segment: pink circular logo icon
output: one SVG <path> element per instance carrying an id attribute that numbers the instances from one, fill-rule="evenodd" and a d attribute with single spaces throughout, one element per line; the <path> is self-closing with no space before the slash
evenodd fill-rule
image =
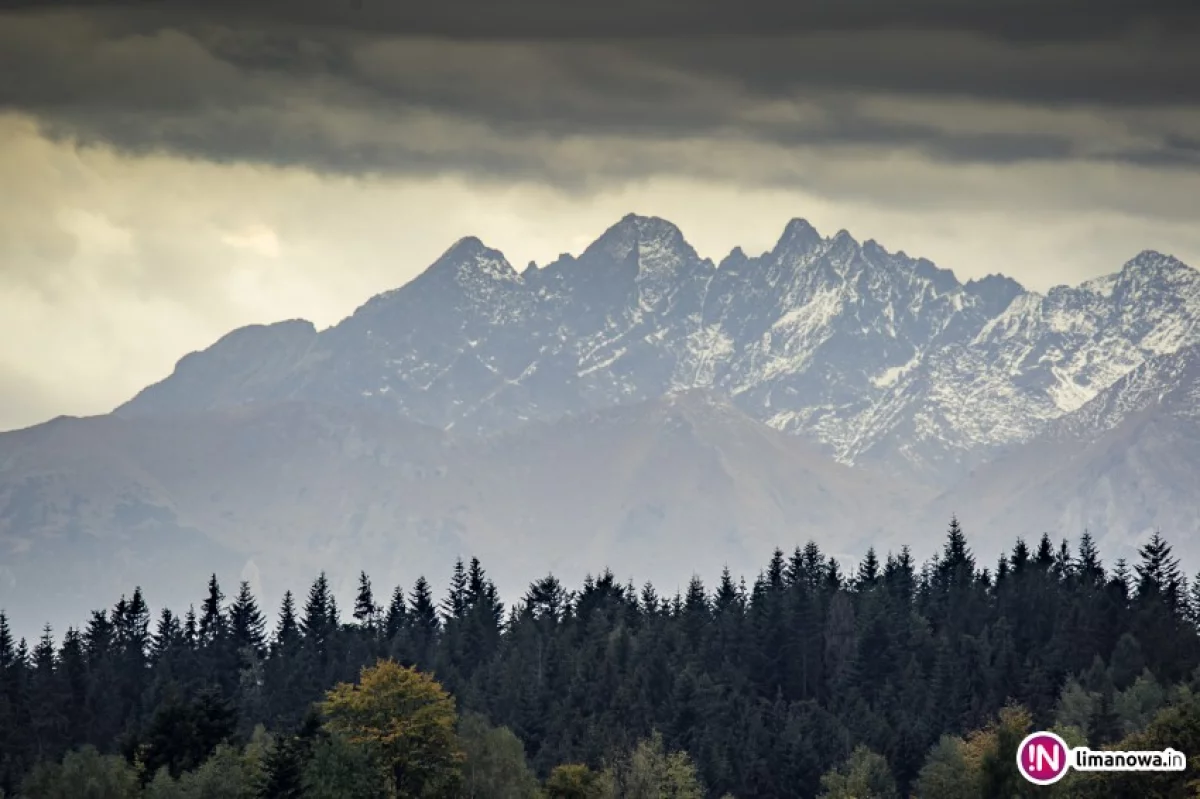
<path id="1" fill-rule="evenodd" d="M 1065 741 L 1058 735 L 1048 732 L 1034 732 L 1024 738 L 1017 750 L 1017 766 L 1022 776 L 1030 782 L 1039 785 L 1047 785 L 1055 783 L 1065 775 L 1069 767 L 1070 750 Z"/>

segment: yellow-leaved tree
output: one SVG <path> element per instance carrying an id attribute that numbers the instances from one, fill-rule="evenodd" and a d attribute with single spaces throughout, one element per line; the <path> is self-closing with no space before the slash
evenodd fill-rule
<path id="1" fill-rule="evenodd" d="M 562 764 L 553 768 L 544 785 L 544 792 L 549 799 L 603 799 L 606 786 L 603 775 L 582 764 Z"/>
<path id="2" fill-rule="evenodd" d="M 918 778 L 915 793 L 916 799 L 957 799 L 970 796 L 990 796 L 1018 799 L 1064 799 L 1077 796 L 1073 789 L 1079 776 L 1071 771 L 1059 782 L 1049 786 L 1037 786 L 1024 780 L 1017 769 L 1016 756 L 1020 742 L 1033 727 L 1032 715 L 1024 706 L 1010 704 L 1000 710 L 998 717 L 984 728 L 970 733 L 964 739 L 945 735 L 932 750 Z M 1079 730 L 1072 727 L 1055 727 L 1050 730 L 1060 735 L 1070 747 L 1080 745 L 1085 741 Z"/>
<path id="3" fill-rule="evenodd" d="M 694 764 L 686 752 L 680 751 L 669 752 L 665 749 L 662 735 L 655 731 L 650 738 L 640 741 L 632 752 L 610 764 L 602 774 L 601 796 L 614 799 L 701 799 L 705 794 Z"/>
<path id="4" fill-rule="evenodd" d="M 456 712 L 454 700 L 431 676 L 388 660 L 380 660 L 374 666 L 363 668 L 357 685 L 342 683 L 332 689 L 321 706 L 327 730 L 352 745 L 365 748 L 380 767 L 393 795 L 399 799 L 448 799 L 457 795 L 464 756 L 456 731 Z"/>

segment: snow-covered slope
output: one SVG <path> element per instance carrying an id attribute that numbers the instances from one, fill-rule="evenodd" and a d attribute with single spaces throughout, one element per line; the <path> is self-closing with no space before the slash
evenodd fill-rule
<path id="1" fill-rule="evenodd" d="M 931 504 L 924 517 L 926 525 L 957 511 L 987 555 L 1011 542 L 1017 534 L 1032 540 L 1047 531 L 1055 538 L 1076 538 L 1084 530 L 1090 530 L 1109 559 L 1136 557 L 1136 547 L 1156 530 L 1162 531 L 1192 568 L 1200 559 L 1200 422 L 1200 346 L 1190 346 L 1172 354 L 1150 358 L 1080 408 L 1052 422 L 1041 436 L 982 467 Z"/>
<path id="2" fill-rule="evenodd" d="M 517 273 L 501 254 L 473 238 L 462 239 L 413 282 L 370 300 L 342 323 L 318 333 L 300 323 L 237 332 L 180 362 L 175 373 L 117 410 L 122 415 L 159 414 L 286 398 L 384 409 L 436 427 L 474 432 L 496 432 L 530 420 L 642 401 L 697 387 L 723 392 L 743 411 L 777 429 L 811 438 L 842 463 L 871 463 L 944 485 L 1007 448 L 1035 437 L 1049 422 L 1079 408 L 1144 361 L 1200 342 L 1200 273 L 1168 256 L 1143 251 L 1114 275 L 1039 295 L 1000 275 L 961 284 L 951 271 L 842 232 L 824 238 L 803 219 L 789 222 L 774 249 L 754 257 L 736 249 L 717 266 L 697 254 L 674 225 L 659 218 L 627 215 L 580 254 Z"/>

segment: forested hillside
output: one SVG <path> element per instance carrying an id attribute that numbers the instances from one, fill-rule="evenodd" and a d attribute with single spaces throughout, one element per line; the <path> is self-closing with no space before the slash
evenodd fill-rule
<path id="1" fill-rule="evenodd" d="M 14 640 L 0 615 L 0 787 L 6 796 L 67 797 L 91 783 L 94 797 L 304 796 L 643 797 L 799 797 L 1134 796 L 1198 796 L 1195 764 L 1184 775 L 1071 775 L 1050 790 L 1021 783 L 1013 765 L 1016 744 L 1027 730 L 1055 728 L 1070 742 L 1200 752 L 1200 578 L 1189 589 L 1166 540 L 1157 535 L 1141 549 L 1139 562 L 1104 565 L 1090 537 L 1056 546 L 1047 536 L 1031 549 L 1021 540 L 996 564 L 977 563 L 957 522 L 952 522 L 940 556 L 918 564 L 908 550 L 842 565 L 810 544 L 790 554 L 778 551 L 748 584 L 726 572 L 710 587 L 696 577 L 682 595 L 660 596 L 652 586 L 624 586 L 605 573 L 572 590 L 550 576 L 532 584 L 519 606 L 505 608 L 480 562 L 458 563 L 441 598 L 424 578 L 380 597 L 364 573 L 357 603 L 344 619 L 321 575 L 303 597 L 288 595 L 271 625 L 245 583 L 227 599 L 215 576 L 197 608 L 152 616 L 140 589 L 56 640 L 50 630 L 31 646 Z"/>

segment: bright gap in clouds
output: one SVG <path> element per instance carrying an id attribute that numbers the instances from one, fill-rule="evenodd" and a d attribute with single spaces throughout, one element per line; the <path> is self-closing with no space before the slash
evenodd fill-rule
<path id="1" fill-rule="evenodd" d="M 1157 219 L 1124 213 L 1049 184 L 1055 180 L 1098 180 L 1070 166 L 954 168 L 896 156 L 856 157 L 840 166 L 827 153 L 811 169 L 827 186 L 831 175 L 844 174 L 844 193 L 663 176 L 616 185 L 589 195 L 567 193 L 533 182 L 501 184 L 450 176 L 402 179 L 327 177 L 300 170 L 210 163 L 158 155 L 134 157 L 47 141 L 26 118 L 0 116 L 0 275 L 0 430 L 35 424 L 59 414 L 85 415 L 105 412 L 169 372 L 177 360 L 240 325 L 304 317 L 323 327 L 336 323 L 372 295 L 408 282 L 462 235 L 475 235 L 504 252 L 519 271 L 530 259 L 544 265 L 562 252 L 576 253 L 628 212 L 662 216 L 676 223 L 701 254 L 718 261 L 735 245 L 753 254 L 771 248 L 789 218 L 806 217 L 826 236 L 844 227 L 861 240 L 873 238 L 888 248 L 926 257 L 968 279 L 999 270 L 1038 290 L 1115 270 L 1141 248 L 1156 248 L 1200 264 L 1200 232 L 1185 220 Z M 962 196 L 906 203 L 902 185 L 918 176 L 929 184 L 961 187 Z M 1136 192 L 1139 172 L 1101 178 L 1100 186 L 1118 181 Z M 873 194 L 866 178 L 872 171 L 882 191 Z M 792 170 L 804 167 L 803 154 L 793 154 Z M 712 159 L 722 159 L 721 143 L 712 143 Z M 743 146 L 729 158 L 747 158 Z"/>

